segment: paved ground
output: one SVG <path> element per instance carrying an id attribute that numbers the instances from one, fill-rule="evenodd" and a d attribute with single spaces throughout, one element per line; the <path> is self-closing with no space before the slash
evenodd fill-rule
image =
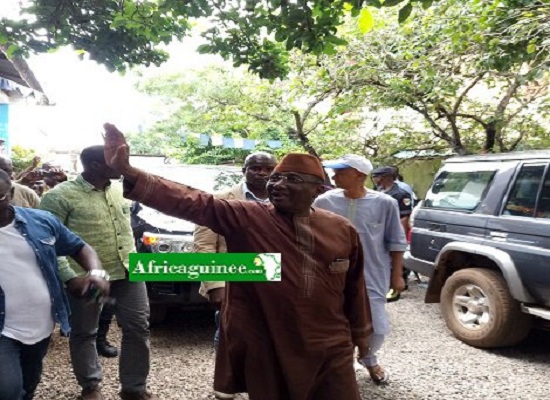
<path id="1" fill-rule="evenodd" d="M 383 387 L 374 386 L 366 377 L 359 377 L 364 400 L 422 400 L 426 399 L 443 400 L 546 400 L 550 394 L 550 332 L 534 332 L 525 343 L 515 348 L 486 351 L 470 347 L 454 339 L 447 330 L 440 317 L 438 305 L 427 305 L 423 303 L 424 289 L 413 284 L 400 301 L 388 305 L 394 329 L 380 357 L 381 363 L 391 369 L 392 375 L 391 383 Z M 211 313 L 175 313 L 169 321 L 152 331 L 152 367 L 150 388 L 163 399 L 192 400 L 212 399 L 210 392 L 213 370 L 212 336 L 214 329 Z M 76 399 L 79 391 L 70 369 L 67 341 L 56 335 L 45 364 L 43 379 L 35 400 Z M 105 395 L 108 400 L 117 400 L 117 360 L 104 360 L 105 372 Z M 120 339 L 120 332 L 116 329 L 112 336 L 116 342 Z"/>

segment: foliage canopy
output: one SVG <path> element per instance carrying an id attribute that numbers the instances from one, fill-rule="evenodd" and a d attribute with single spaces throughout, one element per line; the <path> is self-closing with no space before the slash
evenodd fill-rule
<path id="1" fill-rule="evenodd" d="M 235 66 L 246 64 L 250 70 L 262 77 L 271 79 L 286 76 L 288 72 L 288 51 L 294 49 L 318 55 L 335 53 L 335 47 L 346 44 L 337 31 L 347 14 L 360 17 L 364 25 L 368 26 L 369 14 L 367 7 L 400 7 L 399 20 L 405 20 L 412 13 L 414 3 L 428 8 L 434 0 L 240 0 L 236 1 L 222 0 L 25 0 L 21 12 L 21 19 L 13 20 L 3 18 L 0 22 L 0 44 L 8 44 L 8 53 L 44 52 L 65 45 L 73 45 L 77 51 L 90 54 L 90 58 L 106 65 L 109 69 L 122 71 L 134 65 L 158 65 L 169 57 L 160 45 L 169 43 L 173 38 L 180 39 L 190 31 L 192 19 L 207 18 L 211 27 L 204 33 L 207 43 L 199 47 L 201 52 L 216 53 L 233 60 Z"/>
<path id="2" fill-rule="evenodd" d="M 288 54 L 289 71 L 287 79 L 269 82 L 252 75 L 220 68 L 155 79 L 143 85 L 141 90 L 164 99 L 166 105 L 175 105 L 175 112 L 153 129 L 154 134 L 161 136 L 183 129 L 194 132 L 263 139 L 284 139 L 286 151 L 299 147 L 315 156 L 338 156 L 345 152 L 358 152 L 381 160 L 402 149 L 449 149 L 460 154 L 544 147 L 550 144 L 550 135 L 545 126 L 548 122 L 548 62 L 547 41 L 522 25 L 522 17 L 528 19 L 533 10 L 550 10 L 544 5 L 517 1 L 517 7 L 504 12 L 498 3 L 449 1 L 444 4 L 437 4 L 400 24 L 392 11 L 372 11 L 369 21 L 356 20 L 349 16 L 338 34 L 349 44 L 336 47 L 333 55 L 316 56 L 295 50 Z M 222 149 L 208 148 L 206 153 L 221 157 Z M 540 12 L 535 17 L 541 23 L 545 21 Z M 519 38 L 517 28 L 526 35 Z M 510 15 L 516 19 L 511 25 Z"/>

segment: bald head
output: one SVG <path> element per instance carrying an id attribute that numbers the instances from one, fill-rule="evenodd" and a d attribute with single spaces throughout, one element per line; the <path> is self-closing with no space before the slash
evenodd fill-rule
<path id="1" fill-rule="evenodd" d="M 275 156 L 265 152 L 255 152 L 246 157 L 243 168 L 243 174 L 244 174 L 246 183 L 250 190 L 257 191 L 265 191 L 268 177 L 271 174 L 277 163 Z"/>
<path id="2" fill-rule="evenodd" d="M 2 184 L 2 186 L 11 187 L 12 185 L 11 178 L 5 171 L 1 170 L 0 171 L 0 184 Z"/>
<path id="3" fill-rule="evenodd" d="M 0 170 L 0 215 L 5 216 L 5 212 L 10 206 L 10 202 L 13 196 L 14 189 L 12 185 L 11 177 L 4 171 Z"/>
<path id="4" fill-rule="evenodd" d="M 52 162 L 44 162 L 42 165 L 42 169 L 46 170 L 47 171 L 53 168 L 62 168 L 58 165 L 56 165 Z"/>
<path id="5" fill-rule="evenodd" d="M 91 146 L 83 149 L 80 155 L 80 159 L 85 171 L 90 168 L 93 162 L 105 164 L 104 149 L 104 145 L 99 145 L 95 146 Z"/>
<path id="6" fill-rule="evenodd" d="M 252 164 L 272 164 L 274 167 L 277 163 L 277 160 L 275 156 L 269 153 L 265 152 L 256 152 L 252 153 L 246 157 L 244 163 L 243 168 L 245 168 Z"/>
<path id="7" fill-rule="evenodd" d="M 11 179 L 13 175 L 13 164 L 11 159 L 7 157 L 3 156 L 0 156 L 0 170 L 4 171 L 10 178 Z"/>
<path id="8" fill-rule="evenodd" d="M 103 145 L 89 146 L 81 151 L 80 158 L 84 171 L 88 178 L 93 178 L 101 180 L 105 180 L 116 179 L 120 177 L 115 171 L 108 167 L 105 160 L 104 149 Z"/>

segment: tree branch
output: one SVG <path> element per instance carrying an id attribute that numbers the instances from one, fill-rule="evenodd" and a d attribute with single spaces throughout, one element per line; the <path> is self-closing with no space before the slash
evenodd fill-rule
<path id="1" fill-rule="evenodd" d="M 520 134 L 516 140 L 512 143 L 508 149 L 508 151 L 514 151 L 523 139 L 525 135 L 526 131 L 521 129 Z"/>
<path id="2" fill-rule="evenodd" d="M 499 103 L 495 111 L 494 117 L 486 129 L 487 135 L 487 140 L 485 148 L 486 151 L 491 151 L 495 140 L 499 143 L 500 148 L 504 147 L 502 136 L 502 132 L 504 127 L 504 114 L 507 107 L 521 85 L 521 81 L 518 73 L 508 88 L 504 96 Z"/>
<path id="3" fill-rule="evenodd" d="M 312 132 L 321 124 L 327 120 L 331 118 L 330 117 L 329 115 L 325 115 L 324 117 L 319 119 L 312 127 L 305 132 L 305 135 L 309 135 Z"/>
<path id="4" fill-rule="evenodd" d="M 409 102 L 405 102 L 405 103 L 408 107 L 421 114 L 428 122 L 432 128 L 440 134 L 440 138 L 451 143 L 452 139 L 433 119 L 429 114 L 426 109 L 422 109 L 414 104 Z"/>
<path id="5" fill-rule="evenodd" d="M 314 107 L 316 106 L 327 98 L 332 94 L 334 94 L 336 98 L 342 91 L 342 88 L 335 88 L 333 86 L 323 92 L 316 98 L 310 102 L 308 104 L 306 108 L 301 117 L 302 122 L 305 122 L 309 116 Z"/>
<path id="6" fill-rule="evenodd" d="M 486 129 L 488 125 L 484 120 L 479 117 L 475 115 L 463 113 L 457 113 L 455 114 L 450 114 L 458 117 L 459 117 L 471 119 L 477 122 L 481 125 Z"/>
<path id="7" fill-rule="evenodd" d="M 475 78 L 465 89 L 458 97 L 452 110 L 454 115 L 455 114 L 457 113 L 460 106 L 465 97 L 468 93 L 484 76 L 486 72 L 484 71 Z"/>
<path id="8" fill-rule="evenodd" d="M 302 120 L 300 114 L 296 111 L 292 111 L 292 114 L 294 118 L 296 127 L 296 133 L 299 135 L 303 135 L 303 125 Z"/>
<path id="9" fill-rule="evenodd" d="M 495 112 L 495 119 L 502 120 L 502 117 L 513 96 L 514 96 L 521 84 L 520 76 L 516 75 L 513 83 L 509 87 L 504 96 L 499 103 Z"/>
<path id="10" fill-rule="evenodd" d="M 319 155 L 309 140 L 309 139 L 303 130 L 303 121 L 300 115 L 297 111 L 292 111 L 295 121 L 296 129 L 290 129 L 288 133 L 290 138 L 298 139 L 300 143 L 309 154 L 319 159 L 320 159 Z"/>
<path id="11" fill-rule="evenodd" d="M 272 119 L 266 116 L 265 115 L 248 112 L 239 107 L 239 110 L 244 114 L 248 116 L 256 119 L 260 121 L 268 122 L 272 122 Z M 233 104 L 231 103 L 215 97 L 208 97 L 209 99 L 215 103 L 223 107 L 234 106 L 238 106 L 238 104 Z"/>
<path id="12" fill-rule="evenodd" d="M 524 109 L 532 102 L 545 92 L 548 87 L 548 84 L 541 84 L 535 91 L 529 95 L 524 97 L 528 97 L 525 101 L 519 98 L 517 99 L 520 103 L 521 106 L 514 112 L 505 120 L 505 125 L 507 125 Z"/>
<path id="13" fill-rule="evenodd" d="M 449 122 L 450 123 L 453 137 L 453 146 L 456 147 L 463 147 L 462 145 L 460 133 L 459 129 L 456 123 L 456 116 L 455 116 L 448 112 L 446 108 L 443 105 L 439 104 L 435 106 L 437 107 L 436 108 L 440 113 L 444 115 Z"/>

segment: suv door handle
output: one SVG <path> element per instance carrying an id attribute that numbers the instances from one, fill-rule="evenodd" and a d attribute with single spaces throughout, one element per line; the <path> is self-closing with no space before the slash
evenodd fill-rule
<path id="1" fill-rule="evenodd" d="M 446 230 L 446 225 L 444 224 L 432 223 L 428 223 L 428 230 L 441 232 L 445 232 Z"/>

